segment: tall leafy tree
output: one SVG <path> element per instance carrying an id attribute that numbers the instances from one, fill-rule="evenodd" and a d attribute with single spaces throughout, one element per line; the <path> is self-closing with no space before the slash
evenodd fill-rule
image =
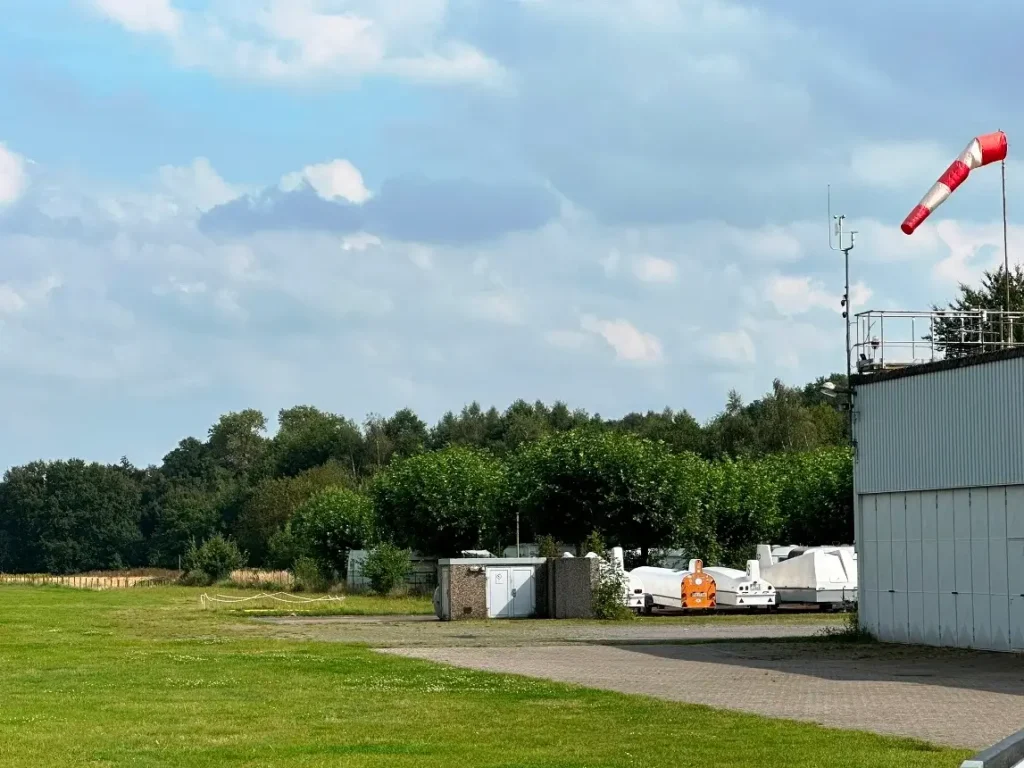
<path id="1" fill-rule="evenodd" d="M 268 441 L 265 435 L 267 424 L 263 413 L 255 409 L 247 409 L 240 412 L 233 412 L 223 415 L 214 426 L 210 428 L 208 443 L 210 454 L 216 462 L 237 478 L 248 477 L 260 467 L 265 458 L 268 446 Z"/>
<path id="2" fill-rule="evenodd" d="M 376 478 L 372 486 L 379 537 L 401 547 L 415 548 L 428 554 L 453 557 L 461 550 L 477 548 L 495 540 L 497 521 L 507 490 L 506 469 L 502 462 L 482 451 L 456 446 L 429 453 L 424 453 L 396 463 Z"/>
<path id="3" fill-rule="evenodd" d="M 1006 291 L 1009 284 L 1010 299 L 1009 308 L 1010 312 L 1024 312 L 1024 267 L 1018 265 L 1009 274 L 1001 267 L 993 271 L 984 271 L 979 287 L 973 287 L 960 283 L 960 295 L 948 305 L 949 316 L 939 320 L 933 332 L 928 336 L 947 358 L 958 358 L 998 349 L 1002 341 L 1011 340 L 1018 344 L 1024 342 L 1024 322 L 1018 321 L 1008 326 L 999 315 L 966 320 L 954 313 L 978 311 L 997 312 L 1006 309 Z M 944 311 L 934 306 L 936 312 Z"/>
<path id="4" fill-rule="evenodd" d="M 11 570 L 62 573 L 99 569 L 115 569 L 131 565 L 141 556 L 141 488 L 136 479 L 122 467 L 86 463 L 80 460 L 37 462 L 8 470 L 0 487 L 0 524 L 7 551 L 5 567 Z"/>
<path id="5" fill-rule="evenodd" d="M 312 406 L 298 406 L 279 411 L 279 429 L 273 440 L 273 449 L 277 475 L 293 476 L 321 465 L 333 459 L 345 465 L 354 474 L 358 474 L 360 459 L 364 454 L 363 435 L 355 424 L 344 417 L 322 411 Z"/>
<path id="6" fill-rule="evenodd" d="M 343 487 L 336 486 L 326 488 L 315 493 L 299 506 L 290 523 L 290 532 L 294 538 L 298 551 L 307 552 L 331 569 L 342 575 L 346 575 L 348 555 L 351 550 L 362 548 L 372 540 L 374 526 L 374 512 L 373 503 L 367 496 Z"/>
<path id="7" fill-rule="evenodd" d="M 338 486 L 354 487 L 356 482 L 348 468 L 337 462 L 330 462 L 324 465 L 313 468 L 293 477 L 283 477 L 266 480 L 253 490 L 244 502 L 234 527 L 237 539 L 241 547 L 248 552 L 250 560 L 254 565 L 265 563 L 272 537 L 286 526 L 299 506 L 315 493 L 325 488 Z"/>
<path id="8" fill-rule="evenodd" d="M 673 455 L 666 445 L 621 432 L 581 429 L 552 435 L 526 446 L 512 459 L 511 496 L 535 535 L 549 534 L 560 540 L 579 544 L 592 532 L 597 531 L 607 540 L 628 548 L 640 548 L 645 562 L 649 548 L 673 542 L 684 527 L 681 520 L 690 510 L 683 508 L 680 488 L 676 484 L 681 477 L 673 462 Z"/>

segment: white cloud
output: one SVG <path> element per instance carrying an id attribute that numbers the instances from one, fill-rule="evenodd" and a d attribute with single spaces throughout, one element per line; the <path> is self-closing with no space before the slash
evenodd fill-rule
<path id="1" fill-rule="evenodd" d="M 0 283 L 0 314 L 12 315 L 23 311 L 32 305 L 44 302 L 48 299 L 52 292 L 61 286 L 62 281 L 57 275 L 51 274 L 19 287 L 8 283 Z"/>
<path id="2" fill-rule="evenodd" d="M 706 355 L 712 359 L 719 362 L 734 365 L 752 365 L 756 360 L 756 350 L 753 340 L 746 330 L 741 329 L 733 331 L 725 331 L 713 334 L 703 343 L 703 349 Z"/>
<path id="3" fill-rule="evenodd" d="M 841 303 L 843 287 L 839 286 L 835 292 L 826 289 L 822 283 L 807 276 L 794 276 L 774 275 L 768 279 L 766 286 L 766 296 L 780 314 L 789 317 L 818 309 L 827 309 L 840 314 L 843 310 Z M 856 311 L 864 306 L 874 294 L 862 281 L 851 284 L 851 301 Z"/>
<path id="4" fill-rule="evenodd" d="M 508 325 L 521 325 L 524 321 L 523 308 L 517 300 L 510 296 L 499 293 L 491 293 L 473 297 L 470 302 L 470 310 L 472 314 L 480 318 Z"/>
<path id="5" fill-rule="evenodd" d="M 342 250 L 347 251 L 355 251 L 359 252 L 364 251 L 371 247 L 377 247 L 381 246 L 382 242 L 380 238 L 374 235 L 363 232 L 360 232 L 344 237 L 342 241 Z"/>
<path id="6" fill-rule="evenodd" d="M 415 246 L 409 251 L 408 256 L 411 262 L 420 269 L 426 271 L 433 268 L 433 254 L 430 248 L 422 246 Z"/>
<path id="7" fill-rule="evenodd" d="M 176 10 L 168 0 L 92 0 L 97 10 L 133 33 L 162 33 L 169 41 L 180 64 L 230 76 L 269 81 L 301 81 L 316 80 L 337 85 L 339 79 L 379 74 L 428 83 L 500 83 L 505 76 L 499 64 L 468 44 L 445 36 L 442 29 L 447 11 L 446 0 L 420 0 L 416 2 L 364 2 L 340 3 L 336 0 L 255 0 L 245 3 L 215 0 L 207 10 Z"/>
<path id="8" fill-rule="evenodd" d="M 137 33 L 158 33 L 168 35 L 176 35 L 181 27 L 181 14 L 173 8 L 170 0 L 93 0 L 96 11 L 130 31 Z"/>
<path id="9" fill-rule="evenodd" d="M 11 286 L 0 282 L 0 314 L 12 314 L 19 312 L 25 308 L 26 302 L 18 292 Z"/>
<path id="10" fill-rule="evenodd" d="M 160 168 L 158 174 L 162 186 L 173 196 L 184 204 L 204 212 L 235 199 L 244 192 L 241 188 L 231 185 L 220 176 L 207 158 L 201 157 L 194 160 L 191 165 L 182 167 L 168 165 Z"/>
<path id="11" fill-rule="evenodd" d="M 636 278 L 644 282 L 661 283 L 670 283 L 676 281 L 677 267 L 671 260 L 650 256 L 641 256 L 635 258 L 633 262 L 633 272 Z"/>
<path id="12" fill-rule="evenodd" d="M 868 187 L 888 189 L 899 189 L 919 187 L 922 195 L 953 159 L 955 155 L 935 142 L 927 141 L 884 141 L 859 145 L 852 150 L 850 168 L 852 180 Z"/>
<path id="13" fill-rule="evenodd" d="M 6 148 L 4 144 L 0 141 L 0 206 L 6 205 L 15 202 L 21 197 L 28 185 L 28 179 L 25 167 L 25 161 L 21 156 Z"/>
<path id="14" fill-rule="evenodd" d="M 362 175 L 358 169 L 348 161 L 343 159 L 337 159 L 326 163 L 307 166 L 302 170 L 288 174 L 281 179 L 280 186 L 283 191 L 293 191 L 308 183 L 324 200 L 334 200 L 343 199 L 356 204 L 362 204 L 370 198 L 371 194 L 365 186 Z"/>
<path id="15" fill-rule="evenodd" d="M 947 254 L 932 267 L 932 276 L 939 282 L 946 285 L 972 284 L 977 282 L 984 270 L 991 270 L 1003 264 L 1003 233 L 1001 223 L 970 223 L 947 219 L 938 221 L 933 227 L 936 239 Z M 1024 227 L 1010 226 L 1008 230 L 1008 250 L 1012 269 L 1014 264 L 1024 263 Z"/>
<path id="16" fill-rule="evenodd" d="M 651 363 L 663 360 L 663 350 L 661 341 L 653 334 L 640 331 L 631 323 L 625 319 L 603 320 L 587 315 L 581 318 L 581 328 L 585 331 L 600 336 L 615 352 L 617 359 L 626 361 Z"/>

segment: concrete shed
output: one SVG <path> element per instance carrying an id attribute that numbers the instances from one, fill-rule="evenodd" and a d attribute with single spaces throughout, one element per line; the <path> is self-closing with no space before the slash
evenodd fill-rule
<path id="1" fill-rule="evenodd" d="M 853 377 L 855 531 L 859 565 L 859 618 L 861 626 L 885 641 L 1001 651 L 1024 651 L 1024 348 L 1016 347 L 1000 351 L 878 370 Z"/>
<path id="2" fill-rule="evenodd" d="M 525 618 L 547 615 L 547 586 L 548 560 L 544 558 L 470 558 L 442 559 L 438 561 L 438 615 L 442 620 Z"/>

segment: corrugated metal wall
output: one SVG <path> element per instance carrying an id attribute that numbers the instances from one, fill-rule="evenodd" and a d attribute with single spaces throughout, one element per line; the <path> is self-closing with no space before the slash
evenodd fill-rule
<path id="1" fill-rule="evenodd" d="M 1024 358 L 1015 358 L 857 385 L 855 409 L 855 436 L 858 448 L 853 480 L 858 494 L 1024 484 Z"/>

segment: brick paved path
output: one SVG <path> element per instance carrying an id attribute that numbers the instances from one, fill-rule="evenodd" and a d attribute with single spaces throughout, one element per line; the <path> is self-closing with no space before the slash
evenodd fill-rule
<path id="1" fill-rule="evenodd" d="M 470 668 L 523 675 L 782 718 L 816 722 L 828 726 L 915 737 L 937 744 L 981 749 L 1024 727 L 1024 658 L 1008 655 L 879 646 L 852 646 L 837 644 L 739 642 L 701 645 L 615 646 L 585 645 L 500 648 L 414 648 L 383 651 Z"/>

